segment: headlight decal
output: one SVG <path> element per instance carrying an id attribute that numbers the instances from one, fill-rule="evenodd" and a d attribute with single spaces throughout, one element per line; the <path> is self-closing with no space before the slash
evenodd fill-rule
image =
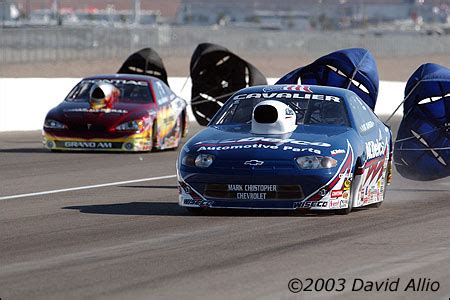
<path id="1" fill-rule="evenodd" d="M 215 158 L 215 156 L 211 154 L 186 154 L 182 159 L 182 164 L 189 167 L 208 168 L 213 162 Z"/>
<path id="2" fill-rule="evenodd" d="M 121 124 L 116 127 L 116 130 L 121 131 L 134 131 L 139 132 L 143 130 L 147 127 L 148 123 L 146 119 L 139 119 L 137 120 L 136 120 L 125 122 Z"/>
<path id="3" fill-rule="evenodd" d="M 305 169 L 325 169 L 332 168 L 336 167 L 338 161 L 331 157 L 316 155 L 312 155 L 310 156 L 303 156 L 296 159 L 296 161 L 300 168 Z"/>
<path id="4" fill-rule="evenodd" d="M 58 121 L 51 119 L 46 119 L 44 123 L 44 128 L 53 129 L 67 129 L 67 126 L 64 124 Z"/>

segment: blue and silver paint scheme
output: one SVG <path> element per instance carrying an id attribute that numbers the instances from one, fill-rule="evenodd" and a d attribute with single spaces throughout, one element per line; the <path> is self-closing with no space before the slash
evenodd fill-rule
<path id="1" fill-rule="evenodd" d="M 177 172 L 179 184 L 179 205 L 187 207 L 208 208 L 270 209 L 293 210 L 297 209 L 324 210 L 339 210 L 371 204 L 383 201 L 385 188 L 388 180 L 391 155 L 391 131 L 374 115 L 372 111 L 354 92 L 340 88 L 317 86 L 283 85 L 259 86 L 242 89 L 233 95 L 211 121 L 208 127 L 199 132 L 186 143 L 180 152 L 177 163 Z M 238 124 L 220 124 L 216 121 L 229 109 L 232 101 L 252 98 L 258 94 L 274 99 L 302 97 L 306 97 L 312 101 L 325 101 L 325 96 L 343 102 L 348 121 L 347 125 L 321 124 L 298 124 L 292 132 L 281 134 L 252 134 L 252 126 L 249 122 Z M 331 158 L 335 163 L 334 167 L 315 169 L 302 169 L 296 160 L 307 156 L 315 156 Z M 209 167 L 198 167 L 191 162 L 201 154 L 206 154 L 213 158 Z"/>

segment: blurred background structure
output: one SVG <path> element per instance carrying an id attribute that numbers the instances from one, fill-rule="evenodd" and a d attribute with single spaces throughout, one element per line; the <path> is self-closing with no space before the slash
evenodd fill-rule
<path id="1" fill-rule="evenodd" d="M 0 76 L 45 76 L 49 75 L 65 76 L 95 72 L 102 69 L 86 62 L 104 62 L 112 67 L 104 71 L 114 71 L 130 53 L 144 47 L 151 47 L 158 51 L 164 59 L 174 59 L 174 65 L 167 68 L 182 74 L 188 73 L 187 66 L 180 66 L 180 59 L 187 62 L 198 43 L 211 42 L 223 45 L 235 52 L 251 57 L 256 56 L 291 56 L 295 64 L 299 61 L 298 56 L 306 60 L 341 48 L 356 47 L 366 47 L 377 57 L 436 56 L 440 59 L 449 55 L 450 46 L 450 0 L 285 0 L 281 1 L 263 0 L 0 0 Z M 72 62 L 75 67 L 65 75 L 52 71 L 51 67 Z M 40 68 L 29 67 L 40 63 Z"/>

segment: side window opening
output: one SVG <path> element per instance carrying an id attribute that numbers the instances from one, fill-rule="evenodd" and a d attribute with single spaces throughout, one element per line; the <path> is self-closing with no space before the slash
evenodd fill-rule
<path id="1" fill-rule="evenodd" d="M 360 134 L 365 134 L 375 127 L 376 116 L 373 113 L 370 108 L 368 108 L 366 104 L 357 97 L 352 97 L 348 98 L 350 99 L 349 103 L 352 111 L 353 111 L 353 115 L 356 125 L 355 123 L 357 129 Z"/>

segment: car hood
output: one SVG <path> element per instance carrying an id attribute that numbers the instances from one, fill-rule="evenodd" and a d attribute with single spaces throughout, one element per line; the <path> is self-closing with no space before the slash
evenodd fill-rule
<path id="1" fill-rule="evenodd" d="M 121 103 L 117 103 L 109 110 L 102 109 L 98 110 L 91 109 L 89 103 L 85 102 L 63 102 L 48 113 L 47 118 L 55 119 L 65 124 L 70 128 L 73 128 L 87 124 L 91 124 L 95 128 L 105 128 L 103 129 L 114 128 L 121 123 L 142 118 L 143 116 L 147 116 L 151 108 L 149 104 Z"/>
<path id="2" fill-rule="evenodd" d="M 230 126 L 211 126 L 201 131 L 188 142 L 184 148 L 184 152 L 195 153 L 208 153 L 213 154 L 222 160 L 238 160 L 242 159 L 249 160 L 256 160 L 260 159 L 271 160 L 290 160 L 297 157 L 309 155 L 318 155 L 331 156 L 343 159 L 348 148 L 348 140 L 357 133 L 350 127 L 335 126 L 299 125 L 295 131 L 286 135 L 259 135 L 250 133 L 250 126 Z"/>

